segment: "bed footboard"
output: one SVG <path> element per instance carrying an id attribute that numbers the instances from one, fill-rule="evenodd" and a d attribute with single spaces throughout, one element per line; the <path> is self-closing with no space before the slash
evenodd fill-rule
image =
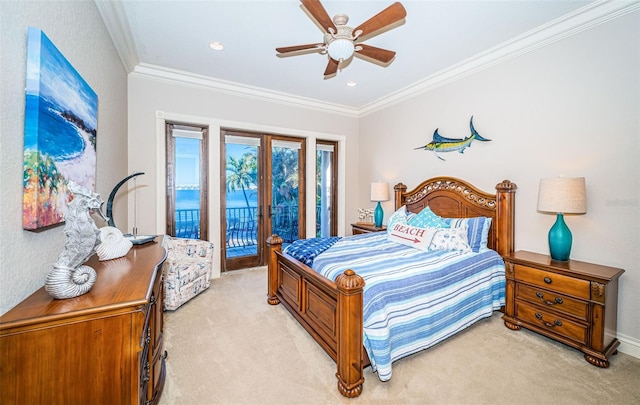
<path id="1" fill-rule="evenodd" d="M 364 280 L 352 270 L 347 270 L 337 278 L 335 283 L 321 276 L 312 269 L 300 262 L 282 253 L 282 239 L 277 235 L 273 235 L 266 240 L 269 251 L 268 270 L 268 285 L 267 302 L 272 305 L 282 303 L 337 364 L 338 391 L 346 397 L 355 397 L 361 394 L 364 381 L 365 353 L 363 347 L 363 294 Z"/>

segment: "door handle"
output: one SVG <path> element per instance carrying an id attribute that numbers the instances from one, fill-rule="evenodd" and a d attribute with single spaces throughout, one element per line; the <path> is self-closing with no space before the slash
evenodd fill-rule
<path id="1" fill-rule="evenodd" d="M 272 207 L 270 204 L 268 207 L 268 216 L 271 220 L 272 216 Z"/>

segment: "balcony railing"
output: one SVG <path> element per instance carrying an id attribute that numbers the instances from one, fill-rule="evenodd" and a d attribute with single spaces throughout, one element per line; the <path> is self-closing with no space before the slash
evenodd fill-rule
<path id="1" fill-rule="evenodd" d="M 200 209 L 183 209 L 181 210 L 176 210 L 175 220 L 176 224 L 176 237 L 195 239 L 200 239 Z"/>
<path id="2" fill-rule="evenodd" d="M 256 207 L 244 208 L 226 208 L 226 248 L 243 248 L 257 245 L 257 225 L 258 213 Z M 272 215 L 272 232 L 281 236 L 286 244 L 298 239 L 298 206 L 282 206 L 274 208 Z M 193 238 L 198 239 L 199 235 L 200 209 L 184 209 L 176 211 L 176 237 Z M 320 206 L 316 207 L 316 224 L 320 225 Z"/>
<path id="3" fill-rule="evenodd" d="M 257 207 L 252 207 L 250 208 L 226 208 L 226 248 L 257 246 Z"/>

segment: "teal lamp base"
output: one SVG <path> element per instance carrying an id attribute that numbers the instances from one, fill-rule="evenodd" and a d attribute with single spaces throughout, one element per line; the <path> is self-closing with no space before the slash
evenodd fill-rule
<path id="1" fill-rule="evenodd" d="M 374 212 L 374 217 L 375 227 L 381 227 L 382 225 L 384 213 L 380 202 L 378 201 L 377 205 Z"/>
<path id="2" fill-rule="evenodd" d="M 572 235 L 564 220 L 562 213 L 558 213 L 556 221 L 550 230 L 548 236 L 550 255 L 553 261 L 568 261 L 572 245 Z"/>

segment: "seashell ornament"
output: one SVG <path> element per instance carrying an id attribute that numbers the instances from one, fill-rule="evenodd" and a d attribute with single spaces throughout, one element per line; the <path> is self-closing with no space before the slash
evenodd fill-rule
<path id="1" fill-rule="evenodd" d="M 117 228 L 108 226 L 100 228 L 100 237 L 101 243 L 95 248 L 100 261 L 113 259 L 125 256 L 132 247 L 132 243 L 129 239 L 125 238 L 122 232 Z"/>

